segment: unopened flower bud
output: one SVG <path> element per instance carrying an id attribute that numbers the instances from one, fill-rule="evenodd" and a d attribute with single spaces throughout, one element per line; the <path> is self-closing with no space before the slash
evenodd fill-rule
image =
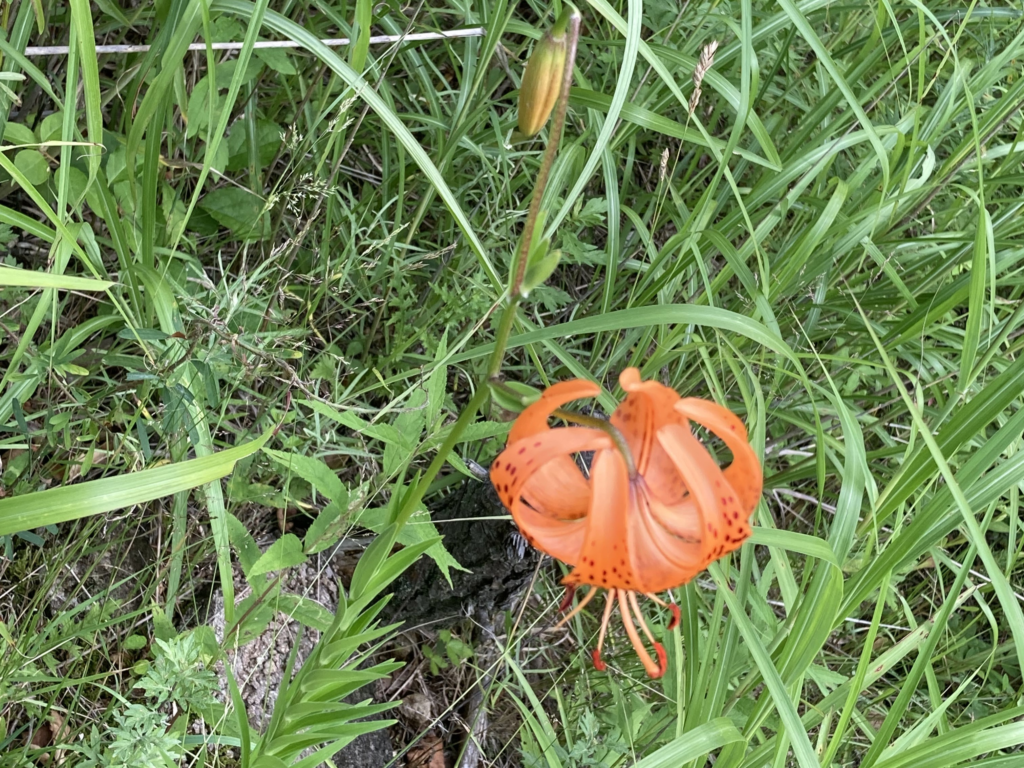
<path id="1" fill-rule="evenodd" d="M 532 52 L 521 82 L 518 109 L 518 131 L 528 138 L 537 134 L 547 122 L 561 89 L 567 52 L 567 25 L 573 11 L 568 4 L 550 31 L 545 33 Z"/>

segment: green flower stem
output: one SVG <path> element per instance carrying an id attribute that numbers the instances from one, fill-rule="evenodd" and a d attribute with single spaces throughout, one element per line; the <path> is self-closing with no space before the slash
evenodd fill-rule
<path id="1" fill-rule="evenodd" d="M 518 293 L 513 293 L 509 298 L 500 320 L 495 339 L 495 344 L 488 362 L 487 375 L 488 380 L 495 378 L 500 372 L 507 344 L 515 318 L 520 297 Z"/>
<path id="2" fill-rule="evenodd" d="M 433 460 L 419 481 L 415 488 L 405 499 L 395 521 L 399 529 L 406 523 L 419 505 L 429 487 L 444 465 L 450 453 L 459 440 L 465 429 L 473 420 L 489 394 L 489 388 L 485 384 L 479 387 L 469 402 L 465 407 L 445 440 L 439 448 Z"/>
<path id="3" fill-rule="evenodd" d="M 516 314 L 528 256 L 544 192 L 557 152 L 564 125 L 572 79 L 581 19 L 579 12 L 574 8 L 568 20 L 567 51 L 562 85 L 554 113 L 548 145 L 545 150 L 530 205 L 508 298 L 496 335 L 494 348 L 488 364 L 487 375 L 459 417 L 416 486 L 404 500 L 394 520 L 399 529 L 405 524 L 422 501 L 427 490 L 446 462 L 450 452 L 459 441 L 462 434 L 475 417 L 489 393 L 489 384 L 500 372 L 508 340 Z M 635 475 L 632 460 L 621 434 L 614 430 L 618 437 L 612 436 L 624 451 L 631 477 Z M 605 422 L 603 427 L 597 427 L 607 431 L 614 428 Z"/>
<path id="4" fill-rule="evenodd" d="M 500 370 L 518 303 L 518 296 L 512 296 L 509 301 L 502 315 L 496 337 L 495 346 L 488 364 L 488 374 L 462 412 L 414 490 L 406 497 L 395 520 L 399 528 L 410 518 L 422 500 L 427 490 L 444 465 L 450 452 L 458 442 L 466 428 L 473 420 L 489 394 L 489 384 Z"/>
<path id="5" fill-rule="evenodd" d="M 569 18 L 566 56 L 561 87 L 553 118 L 547 146 L 541 162 L 516 260 L 514 276 L 510 286 L 510 296 L 518 297 L 527 266 L 527 261 L 545 189 L 556 157 L 565 120 L 571 87 L 581 19 L 579 12 L 574 8 Z"/>

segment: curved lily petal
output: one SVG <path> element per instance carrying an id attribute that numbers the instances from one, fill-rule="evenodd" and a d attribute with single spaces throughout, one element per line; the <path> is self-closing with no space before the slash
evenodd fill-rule
<path id="1" fill-rule="evenodd" d="M 543 515 L 560 520 L 575 520 L 586 516 L 589 507 L 590 489 L 588 480 L 584 478 L 578 466 L 568 455 L 561 455 L 540 467 L 523 489 L 523 495 L 531 506 Z"/>
<path id="2" fill-rule="evenodd" d="M 491 480 L 505 506 L 509 509 L 524 536 L 531 545 L 561 559 L 572 562 L 563 537 L 555 534 L 566 529 L 555 526 L 566 524 L 566 520 L 558 515 L 559 509 L 531 507 L 538 495 L 529 493 L 538 474 L 554 460 L 560 457 L 565 459 L 570 453 L 611 448 L 612 443 L 609 437 L 599 430 L 576 427 L 567 427 L 534 435 L 510 444 L 497 458 L 491 468 Z M 573 498 L 573 505 L 579 501 Z"/>
<path id="3" fill-rule="evenodd" d="M 683 398 L 674 406 L 677 412 L 700 424 L 722 438 L 733 455 L 733 460 L 729 467 L 724 470 L 725 477 L 737 494 L 741 508 L 747 511 L 745 520 L 756 506 L 760 498 L 763 485 L 763 473 L 756 454 L 747 439 L 747 432 L 741 420 L 727 409 L 715 403 L 695 398 Z"/>
<path id="4" fill-rule="evenodd" d="M 521 500 L 510 510 L 523 536 L 532 547 L 570 565 L 580 561 L 580 554 L 586 533 L 586 525 L 584 520 L 567 521 L 551 519 L 539 514 Z"/>
<path id="5" fill-rule="evenodd" d="M 612 424 L 622 432 L 633 454 L 638 473 L 644 477 L 652 493 L 667 504 L 675 503 L 681 500 L 688 490 L 680 475 L 655 439 L 656 431 L 666 424 L 688 425 L 686 419 L 676 412 L 673 407 L 680 399 L 674 390 L 652 381 L 644 382 L 639 380 L 639 370 L 629 367 L 620 376 L 620 384 L 627 393 L 627 397 L 616 410 L 611 419 Z"/>
<path id="6" fill-rule="evenodd" d="M 611 447 L 596 453 L 591 470 L 591 498 L 586 537 L 575 568 L 562 582 L 568 584 L 590 584 L 603 587 L 616 586 L 626 589 L 635 589 L 637 580 L 628 563 L 626 536 L 629 502 L 629 479 L 624 460 L 616 448 Z"/>
<path id="7" fill-rule="evenodd" d="M 567 454 L 550 459 L 535 470 L 538 475 L 525 492 L 528 502 L 541 513 L 562 519 L 578 519 L 586 514 L 589 498 L 589 486 L 576 464 Z M 592 382 L 581 380 L 570 380 L 555 384 L 544 392 L 539 400 L 527 407 L 516 420 L 510 432 L 508 443 L 509 448 L 520 441 L 536 435 L 544 435 L 553 431 L 548 424 L 551 413 L 565 403 L 599 394 L 601 388 Z"/>
<path id="8" fill-rule="evenodd" d="M 619 381 L 625 392 L 632 394 L 642 394 L 649 399 L 656 415 L 660 419 L 674 420 L 672 414 L 672 407 L 681 397 L 672 389 L 655 381 L 641 381 L 638 369 L 634 368 L 627 368 L 620 374 Z"/>
<path id="9" fill-rule="evenodd" d="M 509 445 L 522 439 L 551 429 L 547 423 L 553 411 L 565 404 L 574 400 L 597 396 L 601 391 L 598 385 L 590 381 L 575 379 L 557 383 L 546 389 L 539 400 L 526 408 L 516 419 L 510 432 L 508 440 Z"/>
<path id="10" fill-rule="evenodd" d="M 666 451 L 676 462 L 683 477 L 691 489 L 696 505 L 700 509 L 704 531 L 702 552 L 705 566 L 713 560 L 739 547 L 751 532 L 735 493 L 726 480 L 721 470 L 688 429 L 670 425 L 658 433 L 659 440 Z"/>
<path id="11" fill-rule="evenodd" d="M 623 434 L 633 454 L 638 473 L 650 479 L 651 461 L 657 448 L 653 434 L 666 423 L 678 423 L 685 424 L 685 420 L 679 417 L 673 409 L 673 405 L 679 400 L 678 394 L 673 390 L 657 382 L 640 380 L 638 368 L 628 368 L 620 374 L 619 381 L 627 396 L 613 414 L 611 421 Z M 655 466 L 655 473 L 661 469 Z M 658 480 L 652 481 L 659 484 Z"/>
<path id="12" fill-rule="evenodd" d="M 656 502 L 640 493 L 637 502 L 637 513 L 630 521 L 629 541 L 630 545 L 630 557 L 635 571 L 642 575 L 640 592 L 659 592 L 690 582 L 702 569 L 703 554 L 699 512 L 691 501 L 686 503 L 689 508 L 687 517 L 692 520 L 693 533 L 685 537 L 678 536 L 663 525 L 659 515 L 653 512 Z"/>

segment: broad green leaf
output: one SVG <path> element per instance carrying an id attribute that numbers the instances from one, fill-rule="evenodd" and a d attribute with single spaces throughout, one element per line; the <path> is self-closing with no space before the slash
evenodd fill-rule
<path id="1" fill-rule="evenodd" d="M 5 143 L 12 145 L 24 145 L 36 143 L 38 140 L 34 132 L 24 124 L 16 122 L 8 122 L 4 129 L 3 139 Z"/>
<path id="2" fill-rule="evenodd" d="M 198 205 L 219 223 L 230 230 L 237 236 L 243 238 L 264 237 L 266 220 L 264 219 L 265 203 L 263 199 L 244 189 L 231 185 L 215 189 L 205 195 Z"/>
<path id="3" fill-rule="evenodd" d="M 427 393 L 422 389 L 415 389 L 409 397 L 392 425 L 395 432 L 403 437 L 402 442 L 390 441 L 385 444 L 382 465 L 383 474 L 387 477 L 395 476 L 403 465 L 413 458 L 413 447 L 419 442 L 427 422 Z"/>
<path id="4" fill-rule="evenodd" d="M 291 567 L 305 562 L 307 558 L 303 553 L 301 541 L 294 534 L 286 533 L 267 549 L 251 568 L 250 576 L 261 575 Z"/>
<path id="5" fill-rule="evenodd" d="M 235 551 L 244 573 L 248 576 L 252 568 L 262 555 L 253 537 L 238 518 L 230 513 L 226 516 L 230 542 Z"/>
<path id="6" fill-rule="evenodd" d="M 350 582 L 350 595 L 353 600 L 361 599 L 368 590 L 379 570 L 388 557 L 389 551 L 393 547 L 395 534 L 393 523 L 382 530 L 377 531 L 378 535 L 361 554 Z"/>
<path id="7" fill-rule="evenodd" d="M 281 49 L 267 48 L 259 48 L 254 50 L 254 55 L 269 67 L 279 74 L 287 76 L 294 75 L 298 73 L 287 52 Z"/>
<path id="8" fill-rule="evenodd" d="M 263 452 L 287 470 L 296 474 L 311 485 L 329 500 L 337 503 L 343 507 L 347 506 L 348 498 L 348 490 L 337 476 L 322 460 L 295 453 L 286 452 L 264 447 Z"/>
<path id="9" fill-rule="evenodd" d="M 304 538 L 303 549 L 308 554 L 316 554 L 336 544 L 341 538 L 350 525 L 348 506 L 332 502 L 321 510 L 308 529 Z"/>
<path id="10" fill-rule="evenodd" d="M 252 768 L 287 768 L 287 765 L 284 761 L 277 757 L 269 755 L 259 755 L 251 764 Z"/>
<path id="11" fill-rule="evenodd" d="M 276 598 L 276 604 L 279 611 L 288 616 L 294 618 L 304 625 L 325 633 L 330 627 L 334 618 L 332 613 L 314 600 L 300 595 L 284 592 Z"/>
<path id="12" fill-rule="evenodd" d="M 50 176 L 50 170 L 48 162 L 37 149 L 24 149 L 17 152 L 14 158 L 14 164 L 31 184 L 38 186 L 44 184 Z"/>

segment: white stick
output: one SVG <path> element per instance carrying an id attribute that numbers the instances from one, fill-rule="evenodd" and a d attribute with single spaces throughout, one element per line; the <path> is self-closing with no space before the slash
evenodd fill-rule
<path id="1" fill-rule="evenodd" d="M 415 33 L 400 35 L 382 35 L 370 37 L 369 42 L 374 44 L 397 43 L 483 36 L 486 28 L 478 27 L 439 32 Z M 110 53 L 141 53 L 149 51 L 151 46 L 147 45 L 98 45 L 94 48 L 97 54 Z M 69 46 L 28 46 L 24 52 L 24 56 L 41 56 L 68 55 Z M 285 49 L 302 47 L 300 43 L 290 40 L 279 41 L 256 41 L 253 47 L 257 49 Z M 239 50 L 245 46 L 240 42 L 217 42 L 209 44 L 212 50 Z M 351 43 L 349 38 L 321 39 L 321 43 L 329 47 L 345 46 Z M 205 51 L 207 43 L 194 43 L 189 46 L 189 51 Z"/>

